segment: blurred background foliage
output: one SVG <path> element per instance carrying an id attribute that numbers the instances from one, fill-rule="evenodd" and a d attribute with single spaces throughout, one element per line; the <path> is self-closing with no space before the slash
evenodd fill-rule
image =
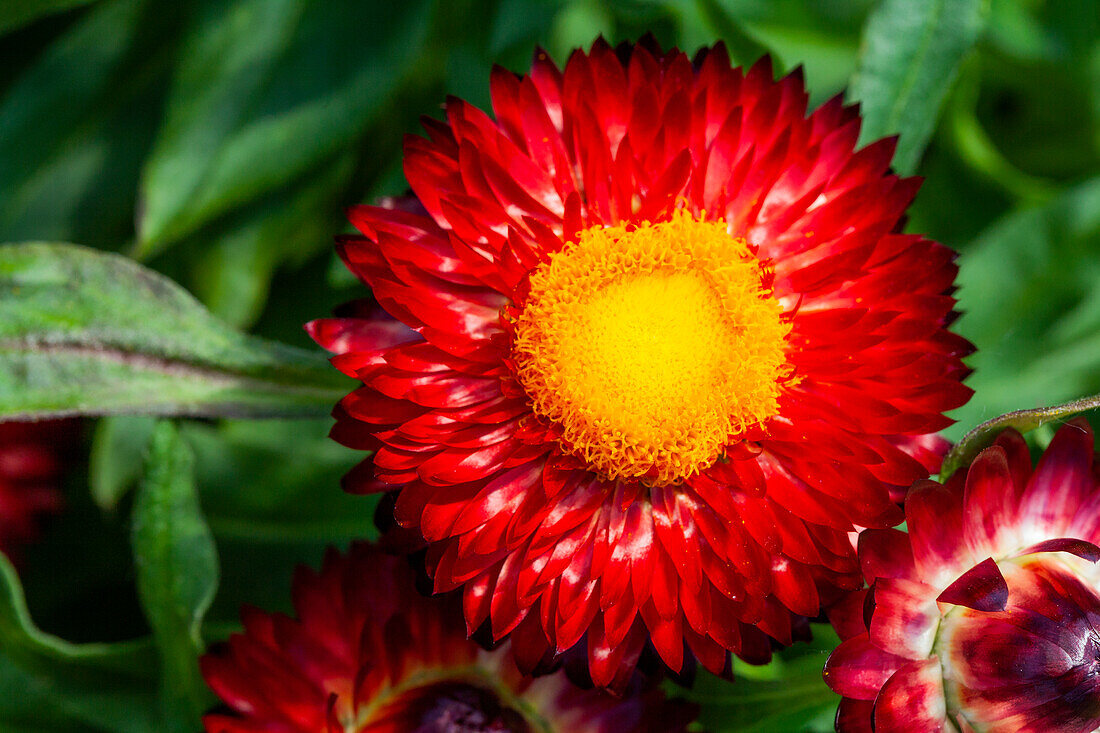
<path id="1" fill-rule="evenodd" d="M 351 0 L 5 0 L 0 15 L 0 241 L 67 241 L 125 254 L 179 282 L 229 325 L 308 349 L 301 324 L 364 292 L 332 255 L 332 234 L 346 229 L 342 208 L 404 191 L 400 142 L 424 114 L 438 116 L 448 93 L 488 108 L 488 75 L 494 63 L 523 73 L 537 45 L 563 64 L 571 49 L 603 36 L 614 43 L 652 32 L 662 44 L 690 51 L 723 39 L 738 63 L 771 53 L 780 72 L 802 65 L 813 106 L 846 89 L 875 33 L 898 45 L 930 43 L 929 38 L 893 38 L 881 26 L 892 0 L 405 0 L 394 2 Z M 6 568 L 0 608 L 0 730 L 164 730 L 163 720 L 186 720 L 210 701 L 200 687 L 182 703 L 157 694 L 158 679 L 194 679 L 186 663 L 159 678 L 148 638 L 190 638 L 187 623 L 203 621 L 207 640 L 235 628 L 241 602 L 287 610 L 290 571 L 299 562 L 317 563 L 324 545 L 372 535 L 372 501 L 343 495 L 336 486 L 358 457 L 327 440 L 328 420 L 186 421 L 173 431 L 145 417 L 113 417 L 87 424 L 88 462 L 70 475 L 66 509 L 20 571 L 27 600 Z M 975 399 L 958 413 L 950 437 L 1008 410 L 1049 404 L 1100 391 L 1100 6 L 1093 0 L 991 0 L 973 4 L 973 49 L 916 102 L 931 110 L 924 156 L 896 164 L 926 178 L 907 225 L 960 251 L 960 331 L 980 348 L 973 358 Z M 708 730 L 829 729 L 834 699 L 817 679 L 828 643 L 797 649 L 778 665 L 745 673 L 734 686 L 708 678 L 694 688 Z M 187 599 L 151 598 L 147 558 L 189 547 L 218 594 L 206 599 L 201 582 Z M 197 523 L 190 534 L 149 535 L 166 501 Z M 157 612 L 158 603 L 191 605 L 190 621 Z M 918 4 L 952 16 L 957 0 Z M 189 466 L 182 477 L 164 478 L 163 465 Z M 187 658 L 202 641 L 191 647 L 157 652 Z M 865 98 L 858 76 L 853 94 Z"/>

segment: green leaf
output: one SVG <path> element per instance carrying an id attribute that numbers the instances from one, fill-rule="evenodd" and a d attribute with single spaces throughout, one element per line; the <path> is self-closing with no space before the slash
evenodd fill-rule
<path id="1" fill-rule="evenodd" d="M 219 537 L 295 542 L 341 542 L 375 535 L 373 516 L 374 502 L 368 497 L 349 495 L 339 490 L 340 480 L 365 454 L 344 447 L 327 437 L 332 420 L 225 421 L 220 424 L 188 423 L 180 429 L 200 459 L 197 478 L 209 522 Z"/>
<path id="2" fill-rule="evenodd" d="M 991 419 L 971 430 L 948 452 L 943 461 L 940 473 L 940 480 L 945 481 L 950 475 L 963 466 L 969 465 L 982 450 L 990 445 L 1003 430 L 1012 428 L 1022 433 L 1032 430 L 1053 421 L 1061 421 L 1086 411 L 1100 408 L 1100 395 L 1095 395 L 1055 406 L 1016 411 Z"/>
<path id="3" fill-rule="evenodd" d="M 6 0 L 0 7 L 0 35 L 11 31 L 45 16 L 94 2 L 94 0 Z"/>
<path id="4" fill-rule="evenodd" d="M 964 66 L 958 83 L 945 113 L 946 122 L 945 126 L 950 140 L 961 159 L 976 173 L 981 175 L 991 184 L 1000 187 L 1023 202 L 1034 204 L 1046 203 L 1059 192 L 1057 185 L 1048 180 L 1030 175 L 1015 167 L 994 144 L 978 118 L 976 109 L 980 92 L 980 77 L 977 63 L 969 62 Z"/>
<path id="5" fill-rule="evenodd" d="M 427 0 L 398 3 L 360 3 L 349 0 L 314 4 L 301 0 L 238 0 L 228 3 L 218 0 L 207 3 L 187 38 L 163 127 L 146 168 L 142 185 L 143 205 L 139 225 L 138 255 L 146 259 L 221 214 L 303 174 L 322 161 L 348 148 L 380 111 L 397 86 L 405 66 L 417 58 L 427 33 Z M 369 27 L 370 41 L 361 35 Z"/>
<path id="6" fill-rule="evenodd" d="M 341 477 L 365 456 L 362 452 L 346 448 L 327 437 L 332 420 L 227 421 L 216 423 L 188 421 L 180 425 L 181 434 L 195 452 L 197 460 L 196 479 L 204 512 L 217 540 L 223 581 L 209 618 L 237 623 L 242 602 L 269 608 L 284 608 L 289 601 L 287 590 L 295 566 L 319 563 L 326 546 L 344 546 L 352 540 L 377 538 L 374 516 L 379 496 L 354 496 L 339 490 Z"/>
<path id="7" fill-rule="evenodd" d="M 89 488 L 96 505 L 105 510 L 113 510 L 124 494 L 136 483 L 142 472 L 143 459 L 156 423 L 156 418 L 127 416 L 101 418 L 95 428 L 89 460 Z"/>
<path id="8" fill-rule="evenodd" d="M 693 8 L 705 25 L 709 29 L 727 44 L 730 55 L 735 63 L 748 67 L 759 58 L 768 53 L 769 49 L 744 30 L 734 17 L 724 11 L 718 0 L 695 0 Z M 690 17 L 689 13 L 685 11 L 685 16 Z"/>
<path id="9" fill-rule="evenodd" d="M 1100 263 L 1095 256 L 1100 246 L 1100 178 L 1095 178 L 1053 199 L 1048 205 L 1012 213 L 996 223 L 965 247 L 960 262 L 958 306 L 963 313 L 956 328 L 978 348 L 968 361 L 974 372 L 966 383 L 976 391 L 970 402 L 951 415 L 959 422 L 947 434 L 958 438 L 965 429 L 1006 413 L 1065 402 L 1100 391 Z"/>
<path id="10" fill-rule="evenodd" d="M 0 416 L 19 419 L 56 415 L 97 415 L 120 414 L 272 417 L 325 416 L 343 392 L 342 380 L 326 363 L 323 355 L 237 333 L 213 317 L 175 283 L 123 257 L 65 244 L 32 243 L 0 246 Z"/>
<path id="11" fill-rule="evenodd" d="M 850 99 L 861 104 L 862 124 L 860 142 L 864 144 L 892 134 L 900 135 L 892 167 L 903 175 L 913 174 L 934 129 L 942 103 L 962 61 L 977 39 L 984 22 L 985 0 L 884 0 L 870 15 L 866 24 L 858 67 L 850 86 Z"/>
<path id="12" fill-rule="evenodd" d="M 141 0 L 107 0 L 85 13 L 33 59 L 0 100 L 0 225 L 0 240 L 73 240 L 110 248 L 132 237 L 135 201 L 140 167 L 159 120 L 163 92 L 183 4 L 152 3 Z"/>
<path id="13" fill-rule="evenodd" d="M 354 171 L 354 158 L 347 156 L 330 162 L 298 188 L 269 198 L 260 206 L 234 217 L 228 224 L 193 261 L 191 281 L 196 295 L 219 317 L 238 327 L 250 326 L 259 316 L 267 300 L 272 277 L 277 267 L 287 262 L 297 264 L 320 249 L 332 247 L 332 234 L 341 229 L 339 197 Z"/>
<path id="14" fill-rule="evenodd" d="M 699 723 L 707 730 L 716 733 L 770 733 L 774 731 L 825 733 L 832 730 L 839 696 L 827 687 L 822 678 L 822 671 L 826 658 L 839 641 L 832 629 L 815 625 L 813 643 L 798 644 L 782 652 L 766 666 L 758 667 L 735 661 L 734 679 L 732 683 L 705 672 L 701 673 L 690 691 L 666 685 L 668 693 L 696 702 L 700 705 Z"/>
<path id="15" fill-rule="evenodd" d="M 5 557 L 0 553 L 0 729 L 42 730 L 31 727 L 34 722 L 48 720 L 60 730 L 93 730 L 122 733 L 151 733 L 162 729 L 156 703 L 157 687 L 151 672 L 156 666 L 155 649 L 145 640 L 113 644 L 73 644 L 41 631 L 30 618 L 16 572 Z M 39 718 L 29 707 L 37 702 Z"/>
<path id="16" fill-rule="evenodd" d="M 195 490 L 193 470 L 194 456 L 171 422 L 163 421 L 155 428 L 150 449 L 145 480 L 135 500 L 132 536 L 138 593 L 161 654 L 166 712 L 173 730 L 193 730 L 199 727 L 201 714 L 208 705 L 210 694 L 199 671 L 198 658 L 204 648 L 201 631 L 203 618 L 216 593 L 219 575 L 217 554 L 212 535 L 204 520 Z"/>

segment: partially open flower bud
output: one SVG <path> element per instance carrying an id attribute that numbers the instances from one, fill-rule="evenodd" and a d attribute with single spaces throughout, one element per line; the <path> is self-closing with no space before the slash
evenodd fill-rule
<path id="1" fill-rule="evenodd" d="M 836 725 L 840 731 L 988 731 L 1089 733 L 1100 726 L 1100 578 L 1095 563 L 1100 557 L 1100 479 L 1094 469 L 1093 431 L 1080 419 L 1061 428 L 1033 474 L 1027 447 L 1018 433 L 1007 431 L 966 470 L 942 485 L 928 480 L 914 485 L 905 503 L 909 534 L 896 530 L 868 530 L 859 537 L 859 557 L 870 590 L 854 593 L 833 608 L 830 617 L 844 640 L 826 664 L 825 681 L 844 697 Z"/>

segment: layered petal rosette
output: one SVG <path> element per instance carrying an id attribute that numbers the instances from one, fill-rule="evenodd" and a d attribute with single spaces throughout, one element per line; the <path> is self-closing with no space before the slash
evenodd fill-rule
<path id="1" fill-rule="evenodd" d="M 405 141 L 405 172 L 417 202 L 353 209 L 349 217 L 363 235 L 340 237 L 337 248 L 350 269 L 371 287 L 376 304 L 352 304 L 337 318 L 311 323 L 310 334 L 336 355 L 333 364 L 364 383 L 336 407 L 335 439 L 376 453 L 345 481 L 351 492 L 396 491 L 396 519 L 428 541 L 428 564 L 438 592 L 464 586 L 464 611 L 470 632 L 488 622 L 496 639 L 510 634 L 524 668 L 584 642 L 593 679 L 602 686 L 621 685 L 648 639 L 669 667 L 679 671 L 687 649 L 713 671 L 722 671 L 731 650 L 750 660 L 767 660 L 772 641 L 791 642 L 793 616 L 817 614 L 821 591 L 860 584 L 847 533 L 855 526 L 890 527 L 902 518 L 889 493 L 929 474 L 942 448 L 932 434 L 949 423 L 942 413 L 966 402 L 965 341 L 945 330 L 953 315 L 954 253 L 939 244 L 897 230 L 919 181 L 891 176 L 892 139 L 856 150 L 858 111 L 834 99 L 806 117 L 807 96 L 798 73 L 776 82 L 766 59 L 747 72 L 731 68 L 723 46 L 702 51 L 694 61 L 644 45 L 616 51 L 599 41 L 588 54 L 576 52 L 561 71 L 541 52 L 526 77 L 497 69 L 491 82 L 495 119 L 459 100 L 448 101 L 445 121 L 425 120 L 428 137 Z"/>
<path id="2" fill-rule="evenodd" d="M 17 560 L 20 548 L 38 537 L 42 517 L 58 512 L 63 502 L 59 484 L 68 458 L 76 441 L 79 431 L 78 423 L 71 420 L 56 420 L 37 422 L 0 422 L 0 551 Z"/>
<path id="3" fill-rule="evenodd" d="M 357 544 L 345 556 L 330 550 L 319 573 L 300 568 L 292 587 L 296 618 L 246 608 L 243 614 L 245 633 L 234 635 L 201 660 L 204 678 L 233 712 L 208 714 L 204 722 L 208 733 L 498 733 L 658 733 L 683 731 L 694 716 L 693 705 L 667 700 L 657 686 L 641 687 L 637 676 L 629 693 L 618 699 L 596 689 L 579 689 L 560 672 L 534 679 L 520 675 L 507 644 L 488 652 L 467 639 L 455 597 L 424 598 L 414 588 L 413 573 L 405 559 L 387 555 L 366 544 Z"/>
<path id="4" fill-rule="evenodd" d="M 928 480 L 914 485 L 905 504 L 909 534 L 894 530 L 867 530 L 859 536 L 859 558 L 871 589 L 854 593 L 831 610 L 830 616 L 844 640 L 826 663 L 825 681 L 844 697 L 837 718 L 837 730 L 1086 733 L 1100 729 L 1100 568 L 1100 477 L 1094 463 L 1093 433 L 1085 421 L 1077 420 L 1060 429 L 1033 473 L 1027 446 L 1016 431 L 1005 432 L 966 469 L 953 475 L 945 486 Z"/>

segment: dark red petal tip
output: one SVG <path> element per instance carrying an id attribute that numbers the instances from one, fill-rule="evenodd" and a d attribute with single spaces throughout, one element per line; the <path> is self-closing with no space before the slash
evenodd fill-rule
<path id="1" fill-rule="evenodd" d="M 1093 563 L 1100 561 L 1100 547 L 1093 543 L 1082 539 L 1066 538 L 1056 538 L 1034 544 L 1017 553 L 1017 557 L 1035 553 L 1052 552 L 1067 552 Z"/>
<path id="2" fill-rule="evenodd" d="M 979 611 L 988 612 L 1002 611 L 1006 608 L 1009 595 L 1008 586 L 995 561 L 991 557 L 970 569 L 951 584 L 936 599 L 941 602 L 965 606 Z"/>

